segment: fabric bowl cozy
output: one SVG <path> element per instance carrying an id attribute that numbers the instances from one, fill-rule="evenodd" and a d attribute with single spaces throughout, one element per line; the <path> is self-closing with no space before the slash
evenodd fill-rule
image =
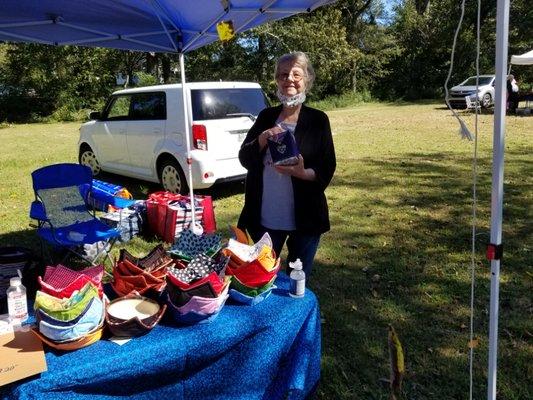
<path id="1" fill-rule="evenodd" d="M 184 305 L 180 307 L 176 307 L 177 311 L 182 314 L 186 314 L 190 312 L 195 312 L 201 314 L 207 314 L 209 315 L 219 311 L 228 297 L 229 284 L 224 290 L 218 297 L 214 298 L 209 298 L 197 296 L 192 296 L 188 302 Z M 167 300 L 170 301 L 170 297 L 167 297 Z"/>
<path id="2" fill-rule="evenodd" d="M 169 280 L 166 287 L 166 291 L 171 301 L 175 306 L 179 307 L 184 305 L 189 302 L 191 298 L 195 296 L 207 298 L 214 298 L 218 297 L 218 293 L 213 289 L 210 282 L 206 282 L 200 285 L 190 289 L 184 290 L 177 286 L 173 284 L 171 280 Z"/>
<path id="3" fill-rule="evenodd" d="M 53 286 L 44 281 L 41 277 L 38 277 L 38 281 L 41 287 L 41 291 L 50 295 L 61 299 L 71 297 L 74 292 L 82 289 L 87 283 L 91 283 L 98 288 L 99 296 L 103 296 L 103 289 L 100 281 L 97 282 L 85 275 L 80 275 L 66 286 L 59 288 Z"/>
<path id="4" fill-rule="evenodd" d="M 110 331 L 116 336 L 123 337 L 130 337 L 139 336 L 148 333 L 160 320 L 166 309 L 166 305 L 160 306 L 157 302 L 142 296 L 132 294 L 127 296 L 113 300 L 107 308 L 106 315 L 106 321 Z"/>
<path id="5" fill-rule="evenodd" d="M 170 254 L 186 260 L 191 260 L 199 254 L 206 253 L 213 254 L 217 252 L 220 247 L 221 238 L 221 234 L 207 234 L 197 235 L 189 229 L 182 231 L 179 237 L 169 251 Z"/>
<path id="6" fill-rule="evenodd" d="M 70 321 L 80 315 L 93 297 L 98 297 L 98 290 L 92 283 L 87 283 L 79 292 L 75 293 L 68 299 L 59 299 L 37 290 L 34 306 L 35 310 L 40 309 L 53 318 L 64 321 Z"/>
<path id="7" fill-rule="evenodd" d="M 63 265 L 59 264 L 56 266 L 47 266 L 42 280 L 51 286 L 57 289 L 62 289 L 67 287 L 74 281 L 81 276 L 85 276 L 91 279 L 96 284 L 100 283 L 103 277 L 104 271 L 104 265 L 98 265 L 86 268 L 82 270 L 78 271 L 73 270 Z"/>
<path id="8" fill-rule="evenodd" d="M 255 260 L 242 267 L 235 269 L 228 265 L 226 272 L 229 275 L 233 275 L 237 277 L 239 281 L 247 286 L 255 288 L 260 288 L 268 283 L 276 276 L 280 266 L 280 259 L 278 258 L 276 263 L 276 267 L 270 271 L 266 271 L 262 266 L 258 260 Z"/>
<path id="9" fill-rule="evenodd" d="M 235 276 L 231 276 L 231 288 L 236 290 L 250 297 L 254 297 L 270 289 L 277 277 L 274 277 L 265 285 L 258 288 L 250 287 L 246 285 L 239 281 L 239 279 Z"/>
<path id="10" fill-rule="evenodd" d="M 104 313 L 104 306 L 102 301 L 96 297 L 91 298 L 91 304 L 83 316 L 75 324 L 63 326 L 64 325 L 53 325 L 43 319 L 39 323 L 39 330 L 41 334 L 56 342 L 70 341 L 79 339 L 85 336 L 96 328 L 101 324 Z"/>
<path id="11" fill-rule="evenodd" d="M 103 332 L 103 327 L 101 327 L 83 337 L 77 340 L 65 342 L 55 342 L 47 338 L 39 332 L 36 328 L 32 328 L 32 332 L 44 343 L 53 348 L 59 350 L 67 351 L 80 349 L 81 348 L 86 347 L 96 342 L 101 339 Z"/>
<path id="12" fill-rule="evenodd" d="M 190 325 L 200 323 L 206 323 L 211 321 L 216 318 L 223 306 L 227 297 L 224 298 L 224 300 L 218 309 L 214 313 L 208 314 L 192 311 L 190 311 L 184 314 L 180 312 L 178 308 L 172 303 L 167 295 L 166 299 L 170 313 L 176 323 L 186 325 Z"/>
<path id="13" fill-rule="evenodd" d="M 158 269 L 163 266 L 168 266 L 172 261 L 165 250 L 162 245 L 157 245 L 149 254 L 142 258 L 138 258 L 132 255 L 125 249 L 121 249 L 119 259 L 118 261 L 124 261 L 126 260 L 142 269 L 147 272 L 150 272 L 154 270 Z"/>
<path id="14" fill-rule="evenodd" d="M 167 274 L 167 279 L 175 286 L 183 290 L 189 290 L 195 288 L 204 284 L 205 283 L 209 283 L 213 289 L 217 296 L 221 293 L 224 288 L 224 283 L 216 272 L 211 272 L 206 276 L 201 279 L 195 280 L 194 282 L 188 283 L 183 282 L 171 273 Z M 208 295 L 203 297 L 209 297 Z"/>
<path id="15" fill-rule="evenodd" d="M 252 306 L 256 305 L 264 300 L 269 297 L 269 296 L 276 287 L 274 284 L 270 289 L 254 297 L 248 296 L 242 293 L 241 293 L 234 289 L 229 289 L 229 297 L 236 302 L 247 305 Z"/>

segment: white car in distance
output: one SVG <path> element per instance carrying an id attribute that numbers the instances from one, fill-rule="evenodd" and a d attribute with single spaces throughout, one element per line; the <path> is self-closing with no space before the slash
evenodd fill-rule
<path id="1" fill-rule="evenodd" d="M 122 90 L 112 93 L 102 112 L 93 112 L 90 116 L 91 121 L 85 123 L 80 127 L 79 150 L 79 163 L 91 167 L 94 176 L 103 171 L 153 182 L 160 182 L 164 189 L 176 193 L 187 193 L 189 185 L 185 131 L 185 124 L 189 124 L 192 163 L 193 187 L 203 189 L 220 182 L 243 179 L 247 171 L 240 165 L 238 154 L 241 144 L 259 112 L 268 106 L 268 101 L 259 84 L 248 82 L 192 82 L 186 84 L 186 92 L 189 121 L 184 120 L 181 84 L 161 85 Z"/>
<path id="2" fill-rule="evenodd" d="M 473 104 L 476 100 L 476 76 L 471 76 L 460 84 L 452 87 L 449 92 L 449 99 L 450 105 L 454 108 L 466 108 L 467 105 L 465 97 L 469 97 L 469 98 Z M 483 108 L 488 108 L 494 105 L 494 99 L 495 89 L 494 87 L 495 75 L 479 75 L 479 83 L 477 93 L 477 98 Z"/>

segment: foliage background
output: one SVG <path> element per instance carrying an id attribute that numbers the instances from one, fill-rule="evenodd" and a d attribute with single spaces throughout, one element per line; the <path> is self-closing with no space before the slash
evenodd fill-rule
<path id="1" fill-rule="evenodd" d="M 191 81 L 226 80 L 250 80 L 260 82 L 270 96 L 274 94 L 273 67 L 276 58 L 285 53 L 298 50 L 308 53 L 317 71 L 317 79 L 310 97 L 315 101 L 330 96 L 346 95 L 361 98 L 400 99 L 443 98 L 443 87 L 448 69 L 453 36 L 460 13 L 460 2 L 448 0 L 341 0 L 333 5 L 319 9 L 310 14 L 300 15 L 260 27 L 244 33 L 226 46 L 216 43 L 188 54 L 186 64 L 187 79 Z M 0 121 L 75 120 L 85 117 L 87 109 L 100 109 L 108 94 L 117 89 L 115 77 L 119 73 L 126 77 L 138 76 L 140 85 L 180 81 L 177 55 L 133 52 L 74 47 L 54 47 L 32 44 L 5 44 L 0 44 Z M 451 82 L 455 84 L 475 73 L 476 3 L 468 2 L 463 26 L 458 41 L 455 66 Z M 509 55 L 522 53 L 531 49 L 533 33 L 533 11 L 526 0 L 512 0 L 510 14 Z M 481 73 L 494 73 L 496 0 L 482 2 L 481 15 Z M 513 71 L 522 89 L 529 89 L 533 83 L 533 69 L 526 66 L 513 66 Z"/>

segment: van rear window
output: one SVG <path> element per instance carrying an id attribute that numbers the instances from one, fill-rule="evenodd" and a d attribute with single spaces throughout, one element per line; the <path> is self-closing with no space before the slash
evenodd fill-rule
<path id="1" fill-rule="evenodd" d="M 202 120 L 219 119 L 235 117 L 239 117 L 245 114 L 250 114 L 257 116 L 261 110 L 268 106 L 267 100 L 263 92 L 260 88 L 227 88 L 223 89 L 199 89 L 191 90 L 193 120 Z"/>

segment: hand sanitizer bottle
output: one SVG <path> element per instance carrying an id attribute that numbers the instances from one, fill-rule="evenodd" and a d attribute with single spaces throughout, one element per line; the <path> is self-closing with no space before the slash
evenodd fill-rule
<path id="1" fill-rule="evenodd" d="M 301 261 L 298 257 L 295 262 L 289 262 L 289 267 L 293 269 L 290 274 L 290 293 L 289 291 L 290 296 L 296 298 L 300 298 L 304 296 L 305 292 L 305 272 L 302 270 L 303 266 Z"/>
<path id="2" fill-rule="evenodd" d="M 8 305 L 8 312 L 10 324 L 15 325 L 20 325 L 28 319 L 28 313 L 26 291 L 25 287 L 22 284 L 20 277 L 14 277 L 10 279 L 10 287 L 6 290 Z"/>

